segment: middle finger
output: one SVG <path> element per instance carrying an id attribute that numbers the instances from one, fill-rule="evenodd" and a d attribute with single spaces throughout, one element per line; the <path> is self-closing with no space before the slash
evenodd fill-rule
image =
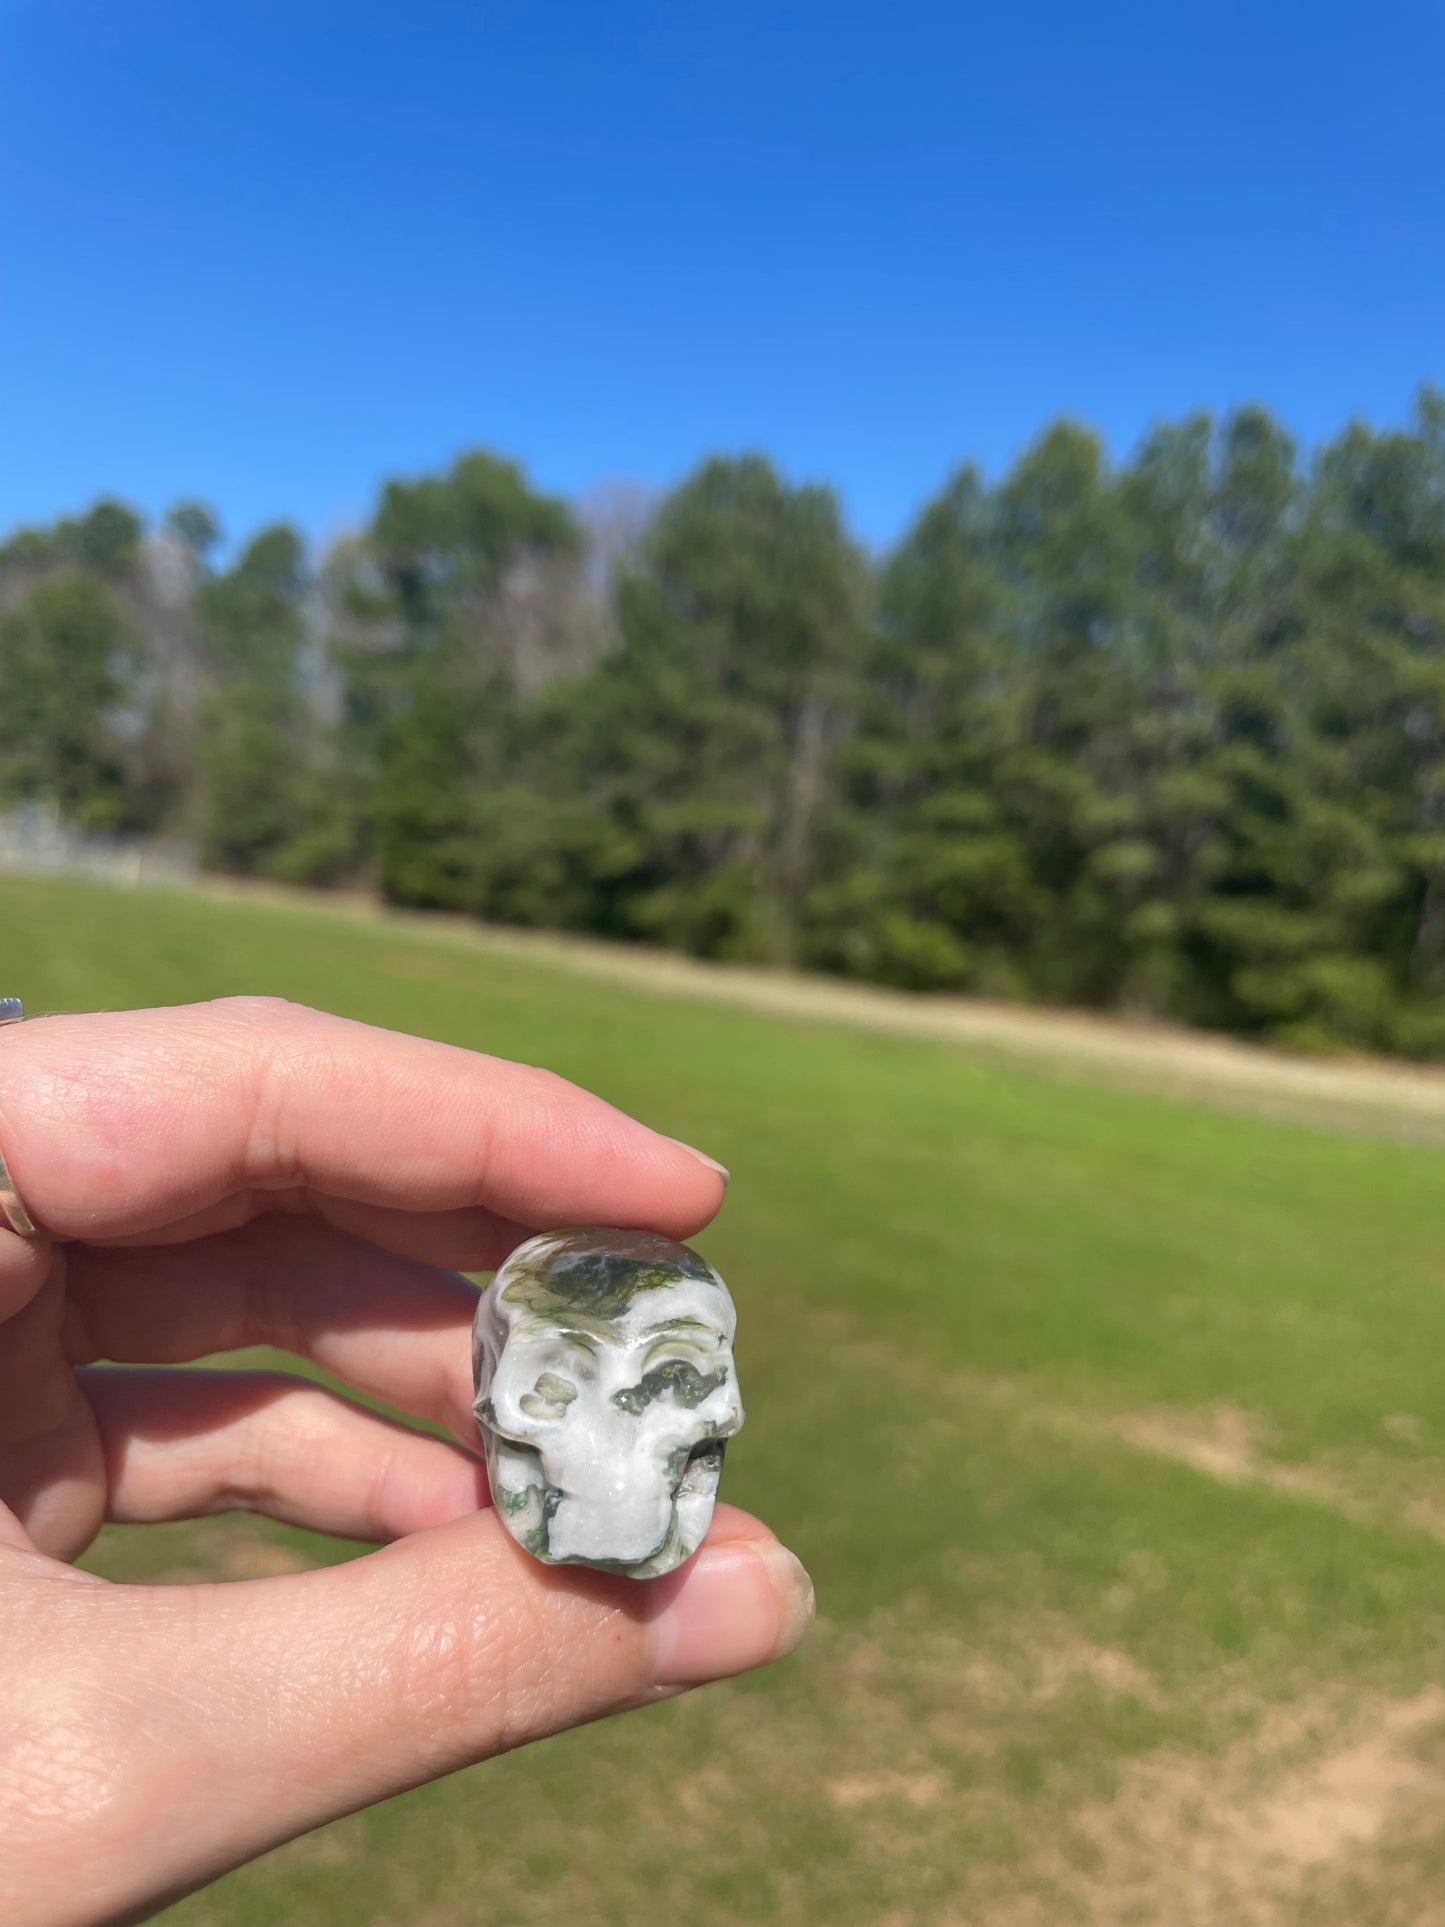
<path id="1" fill-rule="evenodd" d="M 100 1248 L 78 1245 L 68 1249 L 70 1304 L 65 1340 L 70 1363 L 180 1363 L 244 1346 L 271 1345 L 310 1360 L 350 1385 L 424 1421 L 441 1424 L 469 1447 L 476 1444 L 468 1335 L 478 1296 L 476 1287 L 456 1274 L 381 1250 L 311 1219 L 271 1215 L 241 1229 L 181 1245 Z"/>
<path id="2" fill-rule="evenodd" d="M 242 1509 L 331 1534 L 366 1540 L 388 1540 L 465 1515 L 490 1503 L 485 1470 L 479 1461 L 441 1440 L 412 1431 L 303 1380 L 279 1372 L 136 1370 L 108 1367 L 81 1374 L 107 1462 L 107 1518 L 120 1523 L 152 1523 Z"/>

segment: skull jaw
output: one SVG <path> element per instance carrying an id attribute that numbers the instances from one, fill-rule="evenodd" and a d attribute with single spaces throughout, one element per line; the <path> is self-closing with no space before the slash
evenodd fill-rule
<path id="1" fill-rule="evenodd" d="M 482 1423 L 486 1457 L 497 1515 L 516 1542 L 543 1563 L 578 1565 L 640 1579 L 660 1576 L 677 1568 L 698 1548 L 711 1522 L 722 1465 L 723 1441 L 713 1441 L 623 1493 L 567 1491 L 549 1481 L 539 1452 L 501 1436 Z"/>

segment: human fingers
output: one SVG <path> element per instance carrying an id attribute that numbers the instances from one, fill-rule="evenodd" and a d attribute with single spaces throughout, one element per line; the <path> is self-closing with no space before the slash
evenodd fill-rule
<path id="1" fill-rule="evenodd" d="M 539 1227 L 517 1223 L 483 1206 L 446 1211 L 418 1211 L 339 1198 L 302 1187 L 284 1192 L 250 1190 L 234 1193 L 152 1230 L 91 1240 L 99 1248 L 150 1248 L 185 1243 L 241 1229 L 264 1217 L 313 1217 L 342 1232 L 392 1252 L 455 1271 L 494 1270 L 512 1249 Z"/>
<path id="2" fill-rule="evenodd" d="M 483 1208 L 511 1224 L 539 1227 L 582 1222 L 634 1224 L 685 1237 L 708 1221 L 721 1201 L 726 1176 L 712 1162 L 550 1073 L 267 999 L 244 998 L 167 1010 L 42 1018 L 8 1028 L 0 1046 L 0 1151 L 34 1220 L 59 1237 L 91 1239 L 154 1232 L 238 1197 L 257 1205 L 299 1194 L 322 1194 L 359 1204 L 427 1214 Z"/>
<path id="3" fill-rule="evenodd" d="M 312 1220 L 270 1215 L 238 1231 L 183 1245 L 99 1249 L 79 1244 L 66 1249 L 70 1317 L 66 1347 L 73 1363 L 175 1364 L 246 1346 L 273 1345 L 319 1364 L 353 1387 L 421 1419 L 445 1425 L 466 1444 L 474 1441 L 469 1331 L 477 1300 L 477 1288 L 455 1274 L 383 1251 Z"/>
<path id="4" fill-rule="evenodd" d="M 43 1622 L 28 1614 L 40 1645 L 19 1685 L 7 1678 L 7 1725 L 20 1736 L 0 1796 L 0 1837 L 21 1881 L 8 1916 L 10 1927 L 87 1927 L 97 1919 L 132 1918 L 309 1828 L 455 1768 L 608 1713 L 647 1704 L 703 1682 L 764 1664 L 796 1646 L 810 1616 L 811 1590 L 801 1568 L 756 1521 L 721 1507 L 708 1542 L 680 1571 L 650 1583 L 541 1565 L 517 1548 L 490 1510 L 407 1538 L 381 1551 L 326 1571 L 217 1587 L 145 1589 L 51 1585 Z"/>
<path id="5" fill-rule="evenodd" d="M 5 1502 L 0 1502 L 0 1553 L 33 1553 L 36 1549 L 32 1539 L 13 1510 Z"/>
<path id="6" fill-rule="evenodd" d="M 12 1317 L 33 1300 L 50 1274 L 52 1252 L 49 1240 L 43 1237 L 21 1237 L 0 1220 L 0 1325 Z"/>
<path id="7" fill-rule="evenodd" d="M 79 1374 L 97 1423 L 108 1475 L 108 1519 L 124 1523 L 153 1523 L 239 1509 L 345 1537 L 383 1542 L 464 1516 L 490 1501 L 484 1466 L 453 1445 L 409 1430 L 306 1381 L 284 1373 L 117 1369 L 105 1366 Z"/>

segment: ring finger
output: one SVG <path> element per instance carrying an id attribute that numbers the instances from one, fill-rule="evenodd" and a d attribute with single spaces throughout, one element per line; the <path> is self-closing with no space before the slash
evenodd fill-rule
<path id="1" fill-rule="evenodd" d="M 474 1443 L 469 1333 L 478 1291 L 461 1276 L 389 1253 L 307 1218 L 271 1215 L 241 1229 L 183 1245 L 99 1249 L 76 1244 L 67 1250 L 70 1311 L 64 1340 L 71 1363 L 176 1364 L 247 1346 L 272 1345 L 316 1363 L 351 1386 L 423 1421 L 443 1425 L 466 1446 Z"/>
<path id="2" fill-rule="evenodd" d="M 97 1423 L 108 1474 L 108 1519 L 123 1523 L 154 1523 L 242 1509 L 312 1529 L 363 1540 L 389 1540 L 466 1515 L 489 1502 L 485 1469 L 457 1447 L 407 1429 L 308 1382 L 283 1373 L 118 1369 L 104 1366 L 79 1374 Z"/>

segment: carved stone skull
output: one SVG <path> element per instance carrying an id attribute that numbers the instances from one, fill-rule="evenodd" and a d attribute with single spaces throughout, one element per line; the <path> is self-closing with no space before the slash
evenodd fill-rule
<path id="1" fill-rule="evenodd" d="M 729 1293 L 718 1273 L 694 1250 L 653 1233 L 589 1228 L 542 1233 L 516 1249 L 482 1295 L 473 1330 L 476 1409 L 497 1511 L 514 1539 L 545 1562 L 584 1564 L 641 1578 L 669 1572 L 696 1550 L 711 1520 L 726 1440 L 741 1429 L 743 1414 L 732 1351 L 737 1316 Z"/>

